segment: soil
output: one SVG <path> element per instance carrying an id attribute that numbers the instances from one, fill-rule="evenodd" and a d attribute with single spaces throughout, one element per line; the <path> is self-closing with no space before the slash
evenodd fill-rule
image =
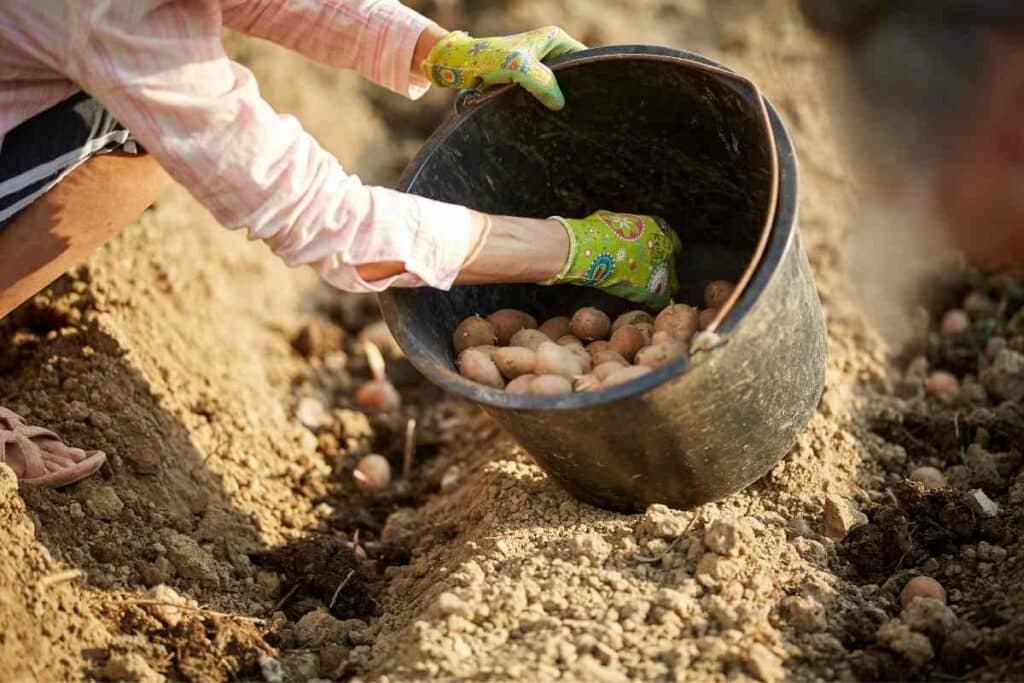
<path id="1" fill-rule="evenodd" d="M 99 475 L 64 491 L 19 491 L 9 469 L 0 471 L 0 680 L 420 680 L 424 678 L 562 680 L 1011 680 L 1024 678 L 1023 546 L 1024 356 L 1019 324 L 1024 280 L 958 272 L 931 287 L 932 332 L 904 349 L 888 348 L 861 308 L 841 253 L 859 197 L 829 104 L 830 57 L 784 0 L 487 1 L 434 0 L 417 5 L 446 24 L 483 34 L 556 23 L 589 44 L 636 42 L 682 46 L 720 60 L 757 81 L 786 118 L 802 163 L 802 234 L 829 323 L 828 385 L 819 410 L 791 452 L 763 479 L 731 498 L 687 512 L 654 506 L 641 515 L 618 515 L 582 505 L 554 486 L 524 452 L 475 408 L 439 394 L 386 346 L 388 375 L 403 397 L 402 409 L 385 416 L 358 408 L 354 390 L 371 376 L 358 334 L 378 318 L 372 299 L 331 291 L 306 270 L 288 270 L 264 248 L 218 227 L 181 188 L 174 188 L 123 235 L 0 323 L 0 403 L 111 459 Z M 274 106 L 298 116 L 320 141 L 369 182 L 391 183 L 450 107 L 450 95 L 436 92 L 414 105 L 262 42 L 231 37 L 231 52 L 254 71 Z M 350 478 L 356 460 L 375 451 L 392 464 L 392 485 L 383 493 L 363 493 Z M 948 592 L 948 606 L 921 600 L 901 614 L 899 593 L 910 578 L 924 574 L 939 580 Z M 951 339 L 936 334 L 938 316 L 973 292 L 970 329 Z M 960 380 L 957 394 L 942 398 L 924 393 L 924 377 L 932 369 L 947 369 Z M 938 468 L 950 485 L 935 491 L 906 480 L 921 465 Z"/>

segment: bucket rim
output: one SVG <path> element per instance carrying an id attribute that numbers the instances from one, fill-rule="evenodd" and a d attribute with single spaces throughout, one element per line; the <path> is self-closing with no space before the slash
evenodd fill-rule
<path id="1" fill-rule="evenodd" d="M 740 327 L 772 279 L 782 259 L 790 250 L 797 233 L 798 170 L 792 142 L 778 112 L 752 81 L 706 57 L 683 50 L 649 45 L 619 45 L 589 49 L 565 55 L 547 62 L 554 72 L 595 63 L 614 61 L 661 61 L 707 72 L 748 89 L 758 102 L 766 137 L 772 150 L 772 186 L 761 236 L 748 264 L 732 295 L 714 321 L 708 332 L 721 338 L 712 351 L 728 343 L 728 337 Z M 694 365 L 688 357 L 674 359 L 631 381 L 595 392 L 581 392 L 552 396 L 513 394 L 474 383 L 464 378 L 454 370 L 423 362 L 413 354 L 406 354 L 418 371 L 444 390 L 489 408 L 527 412 L 566 411 L 601 406 L 646 393 L 674 379 L 684 376 Z M 467 120 L 517 86 L 509 85 L 496 88 L 474 98 L 457 97 L 456 115 L 444 122 L 430 137 L 402 175 L 398 185 L 400 191 L 409 192 L 428 161 L 448 137 Z M 401 347 L 402 326 L 389 324 L 397 318 L 392 292 L 386 290 L 378 296 L 381 310 Z"/>

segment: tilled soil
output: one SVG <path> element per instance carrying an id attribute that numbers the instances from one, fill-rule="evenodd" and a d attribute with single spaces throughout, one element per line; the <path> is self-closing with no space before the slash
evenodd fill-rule
<path id="1" fill-rule="evenodd" d="M 905 349 L 888 349 L 859 308 L 841 254 L 858 196 L 828 111 L 829 57 L 785 1 L 421 2 L 439 20 L 483 35 L 556 22 L 589 44 L 640 42 L 682 46 L 718 59 L 757 81 L 788 121 L 802 164 L 801 229 L 829 324 L 828 386 L 817 414 L 794 448 L 769 474 L 741 494 L 687 513 L 656 506 L 637 516 L 615 515 L 580 504 L 552 484 L 530 458 L 478 411 L 429 387 L 383 341 L 389 375 L 404 399 L 400 411 L 380 415 L 356 403 L 355 390 L 371 377 L 359 335 L 378 318 L 371 299 L 329 291 L 307 271 L 290 271 L 243 236 L 223 231 L 178 187 L 88 262 L 0 323 L 0 403 L 60 432 L 75 445 L 106 450 L 111 463 L 95 478 L 61 491 L 18 491 L 10 471 L 0 466 L 0 680 L 256 680 L 363 679 L 763 680 L 1007 680 L 1022 679 L 1023 583 L 1024 338 L 1019 327 L 1024 288 L 1020 279 L 959 272 L 932 286 L 930 333 Z M 232 38 L 232 51 L 256 73 L 273 104 L 298 116 L 321 141 L 369 182 L 391 182 L 450 106 L 444 92 L 412 105 L 263 43 Z M 360 491 L 350 476 L 357 459 L 374 451 L 389 458 L 393 483 L 383 492 Z M 914 575 L 934 576 L 947 591 L 948 605 L 923 599 L 901 612 L 900 591 Z M 953 335 L 940 334 L 940 315 L 958 305 L 968 310 L 969 326 Z M 938 489 L 907 480 L 927 465 L 945 479 Z M 956 376 L 955 390 L 937 393 L 929 375 L 939 369 Z"/>

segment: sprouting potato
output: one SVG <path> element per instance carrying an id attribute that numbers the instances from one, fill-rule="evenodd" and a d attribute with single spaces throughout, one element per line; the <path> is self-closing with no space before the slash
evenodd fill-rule
<path id="1" fill-rule="evenodd" d="M 545 334 L 553 340 L 557 340 L 567 335 L 571 335 L 570 326 L 570 318 L 563 316 L 551 318 L 540 325 L 539 330 Z"/>
<path id="2" fill-rule="evenodd" d="M 602 383 L 594 374 L 585 374 L 576 378 L 574 382 L 574 390 L 578 392 L 590 392 L 600 390 Z"/>
<path id="3" fill-rule="evenodd" d="M 606 314 L 598 309 L 591 307 L 586 307 L 578 310 L 572 317 L 570 324 L 570 328 L 573 334 L 584 341 L 590 341 L 607 338 L 612 323 Z"/>
<path id="4" fill-rule="evenodd" d="M 570 379 L 583 374 L 582 364 L 570 350 L 550 341 L 543 344 L 537 349 L 534 373 L 538 375 L 559 375 Z"/>
<path id="5" fill-rule="evenodd" d="M 530 393 L 530 386 L 532 382 L 537 376 L 531 373 L 532 374 L 521 375 L 509 382 L 505 388 L 506 392 L 512 394 L 525 394 Z"/>
<path id="6" fill-rule="evenodd" d="M 625 325 L 649 324 L 653 325 L 655 319 L 648 313 L 641 310 L 633 310 L 622 314 L 616 318 L 609 330 L 613 333 L 621 327 Z"/>
<path id="7" fill-rule="evenodd" d="M 353 479 L 357 487 L 366 492 L 378 492 L 387 489 L 391 480 L 391 469 L 389 461 L 379 454 L 369 454 L 360 459 L 353 471 Z"/>
<path id="8" fill-rule="evenodd" d="M 699 322 L 699 315 L 696 309 L 686 304 L 676 304 L 667 307 L 660 312 L 655 321 L 655 331 L 663 331 L 667 332 L 678 341 L 687 342 L 697 330 Z"/>
<path id="9" fill-rule="evenodd" d="M 390 381 L 382 379 L 368 381 L 358 389 L 354 395 L 354 401 L 362 410 L 388 413 L 397 411 L 401 404 L 401 398 L 397 390 Z"/>
<path id="10" fill-rule="evenodd" d="M 609 376 L 622 369 L 628 366 L 617 361 L 611 361 L 600 364 L 594 367 L 592 374 L 602 381 L 606 380 Z"/>
<path id="11" fill-rule="evenodd" d="M 704 302 L 706 307 L 716 309 L 720 308 L 724 305 L 735 289 L 735 285 L 729 281 L 721 280 L 716 280 L 707 284 L 704 291 Z"/>
<path id="12" fill-rule="evenodd" d="M 506 378 L 511 380 L 522 375 L 532 373 L 536 360 L 536 353 L 531 349 L 520 347 L 511 346 L 497 349 L 491 358 L 502 375 Z"/>
<path id="13" fill-rule="evenodd" d="M 558 375 L 541 375 L 532 380 L 529 393 L 537 395 L 554 395 L 572 393 L 572 384 L 568 378 Z"/>
<path id="14" fill-rule="evenodd" d="M 612 374 L 605 379 L 601 385 L 605 388 L 625 383 L 643 376 L 651 371 L 650 367 L 642 366 L 630 366 L 621 368 L 619 371 Z"/>
<path id="15" fill-rule="evenodd" d="M 649 345 L 653 340 L 653 335 L 655 334 L 655 330 L 653 322 L 638 322 L 631 325 L 640 332 L 645 341 L 644 345 Z"/>
<path id="16" fill-rule="evenodd" d="M 551 339 L 546 335 L 538 330 L 534 329 L 524 329 L 515 333 L 510 340 L 509 345 L 527 348 L 536 351 L 541 344 L 550 343 Z"/>
<path id="17" fill-rule="evenodd" d="M 495 388 L 500 389 L 504 387 L 504 380 L 496 365 L 486 353 L 477 349 L 470 348 L 465 350 L 459 355 L 458 362 L 459 371 L 464 377 L 478 383 Z"/>
<path id="18" fill-rule="evenodd" d="M 624 365 L 629 365 L 629 361 L 612 348 L 608 348 L 591 354 L 594 366 L 604 364 L 610 362 L 615 362 Z"/>
<path id="19" fill-rule="evenodd" d="M 644 335 L 636 328 L 631 325 L 624 325 L 612 333 L 610 341 L 610 346 L 628 361 L 631 361 L 639 349 L 647 345 Z"/>
<path id="20" fill-rule="evenodd" d="M 708 308 L 701 311 L 700 312 L 698 321 L 700 330 L 706 330 L 712 323 L 717 315 L 718 315 L 719 309 L 715 308 Z"/>
<path id="21" fill-rule="evenodd" d="M 496 344 L 496 335 L 493 325 L 488 321 L 478 316 L 472 316 L 462 321 L 458 326 L 453 335 L 453 342 L 456 353 L 460 353 L 469 348 Z"/>
<path id="22" fill-rule="evenodd" d="M 684 354 L 681 347 L 677 345 L 667 344 L 656 344 L 645 347 L 638 352 L 634 360 L 637 365 L 642 366 L 654 367 L 668 362 Z"/>
<path id="23" fill-rule="evenodd" d="M 919 576 L 910 580 L 906 585 L 901 592 L 900 599 L 902 609 L 907 609 L 913 601 L 919 598 L 930 598 L 938 600 L 944 603 L 947 601 L 947 594 L 943 586 L 933 578 L 928 576 Z"/>
<path id="24" fill-rule="evenodd" d="M 514 309 L 502 309 L 488 316 L 487 320 L 493 325 L 498 345 L 503 346 L 507 345 L 514 334 L 524 329 L 537 329 L 537 322 L 534 317 L 522 311 Z"/>
<path id="25" fill-rule="evenodd" d="M 578 346 L 583 349 L 583 342 L 578 338 L 571 334 L 567 334 L 560 337 L 555 342 L 563 346 Z"/>

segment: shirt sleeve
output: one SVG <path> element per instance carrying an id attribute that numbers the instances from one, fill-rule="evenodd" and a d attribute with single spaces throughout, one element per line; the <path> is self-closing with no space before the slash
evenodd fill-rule
<path id="1" fill-rule="evenodd" d="M 466 208 L 362 184 L 358 177 L 348 174 L 292 117 L 279 115 L 261 98 L 251 71 L 227 59 L 220 41 L 220 7 L 214 2 L 96 0 L 69 4 L 76 37 L 67 47 L 66 72 L 113 113 L 177 181 L 186 187 L 226 228 L 247 229 L 251 238 L 264 240 L 287 264 L 314 266 L 330 284 L 352 291 L 378 291 L 389 286 L 450 286 L 471 249 L 471 216 Z M 372 284 L 361 280 L 355 266 L 388 261 L 404 262 L 407 273 Z"/>
<path id="2" fill-rule="evenodd" d="M 226 0 L 223 4 L 223 19 L 226 26 L 247 34 L 263 38 L 294 50 L 312 59 L 335 67 L 353 69 L 369 80 L 402 95 L 415 99 L 423 95 L 429 87 L 429 81 L 412 66 L 415 48 L 420 35 L 433 22 L 394 0 Z"/>

